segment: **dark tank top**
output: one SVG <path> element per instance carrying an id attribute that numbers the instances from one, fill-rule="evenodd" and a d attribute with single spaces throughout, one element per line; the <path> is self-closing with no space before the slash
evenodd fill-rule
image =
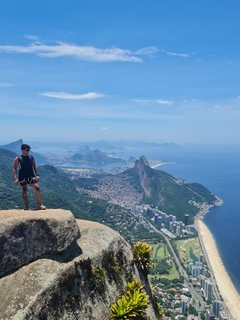
<path id="1" fill-rule="evenodd" d="M 19 157 L 18 155 L 19 165 L 19 170 L 18 174 L 19 178 L 19 181 L 24 180 L 22 179 L 27 178 L 34 177 L 35 176 L 32 165 L 34 159 L 32 155 L 28 155 L 26 156 L 20 155 Z"/>

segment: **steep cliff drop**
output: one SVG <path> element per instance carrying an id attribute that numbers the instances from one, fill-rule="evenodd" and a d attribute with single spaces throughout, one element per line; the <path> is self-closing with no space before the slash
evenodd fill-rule
<path id="1" fill-rule="evenodd" d="M 44 212 L 32 211 L 26 212 L 19 210 L 0 211 L 1 224 L 0 229 L 0 263 L 1 269 L 0 288 L 0 320 L 47 319 L 108 319 L 110 305 L 115 302 L 126 288 L 127 282 L 133 279 L 140 280 L 140 275 L 134 263 L 130 245 L 115 231 L 101 224 L 84 220 L 75 220 L 70 211 L 58 209 L 48 209 Z M 147 315 L 153 320 L 157 319 L 151 304 L 147 310 Z"/>

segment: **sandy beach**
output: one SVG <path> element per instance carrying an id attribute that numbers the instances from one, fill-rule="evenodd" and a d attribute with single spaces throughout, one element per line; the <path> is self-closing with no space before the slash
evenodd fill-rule
<path id="1" fill-rule="evenodd" d="M 160 162 L 162 163 L 158 163 L 150 166 L 153 170 L 154 169 L 160 166 L 167 164 L 174 164 L 171 162 Z"/>
<path id="2" fill-rule="evenodd" d="M 207 227 L 202 220 L 198 220 L 197 222 L 199 233 L 199 237 L 201 237 L 206 252 L 218 286 L 220 292 L 224 300 L 227 307 L 231 313 L 232 317 L 236 320 L 240 320 L 240 296 L 236 290 L 228 275 L 220 257 L 217 248 L 215 241 L 212 235 Z"/>

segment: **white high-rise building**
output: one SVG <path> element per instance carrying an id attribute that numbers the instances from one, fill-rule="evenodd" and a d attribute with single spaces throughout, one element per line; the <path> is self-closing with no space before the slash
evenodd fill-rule
<path id="1" fill-rule="evenodd" d="M 205 286 L 205 282 L 207 278 L 203 275 L 200 275 L 199 279 L 200 283 L 202 289 L 204 290 Z"/>
<path id="2" fill-rule="evenodd" d="M 212 284 L 210 280 L 209 279 L 205 281 L 205 291 L 204 289 L 205 293 L 205 296 L 207 300 L 211 300 L 212 298 Z"/>
<path id="3" fill-rule="evenodd" d="M 189 269 L 191 274 L 192 274 L 192 270 L 193 270 L 194 265 L 191 261 L 191 263 L 189 263 Z"/>
<path id="4" fill-rule="evenodd" d="M 180 236 L 181 232 L 181 230 L 180 226 L 177 226 L 176 231 L 177 236 Z"/>
<path id="5" fill-rule="evenodd" d="M 202 267 L 196 266 L 192 268 L 192 276 L 196 278 L 197 278 L 201 275 L 202 271 Z"/>

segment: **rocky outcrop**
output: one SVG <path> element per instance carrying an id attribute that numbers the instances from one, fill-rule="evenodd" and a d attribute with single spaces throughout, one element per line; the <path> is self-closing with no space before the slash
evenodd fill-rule
<path id="1" fill-rule="evenodd" d="M 126 288 L 126 284 L 134 278 L 140 280 L 140 276 L 134 263 L 130 245 L 115 231 L 101 224 L 83 220 L 76 220 L 76 223 L 81 230 L 81 237 L 74 241 L 60 253 L 57 246 L 52 246 L 56 251 L 38 257 L 33 261 L 21 267 L 9 274 L 4 274 L 0 280 L 0 320 L 36 320 L 69 319 L 96 320 L 109 319 L 109 306 L 118 299 Z M 61 232 L 57 226 L 69 216 L 69 211 L 59 210 L 46 210 L 46 212 L 32 212 L 24 213 L 20 211 L 15 212 L 16 221 L 21 213 L 21 224 L 32 226 L 32 215 L 46 216 L 50 217 L 56 215 L 56 223 L 52 230 L 52 237 Z M 157 320 L 151 304 L 147 311 L 150 320 Z M 1 215 L 1 223 L 6 225 L 8 218 L 5 211 L 5 215 Z M 39 226 L 39 248 L 42 240 L 44 246 L 45 240 L 41 235 L 41 229 Z M 72 229 L 70 228 L 68 233 L 69 239 L 77 236 L 71 236 Z M 4 256 L 8 253 L 4 249 Z M 149 293 L 148 283 L 146 289 Z M 31 233 L 34 237 L 37 233 Z M 31 238 L 27 239 L 31 244 Z"/>
<path id="2" fill-rule="evenodd" d="M 149 164 L 145 156 L 141 156 L 139 160 L 136 160 L 135 164 L 135 168 L 136 168 L 138 173 L 141 185 L 142 186 L 147 197 L 150 197 L 151 195 L 151 189 L 149 185 L 150 181 L 150 179 L 148 174 L 146 171 L 146 166 L 148 169 L 149 165 Z"/>
<path id="3" fill-rule="evenodd" d="M 1 222 L 0 227 L 0 276 L 5 274 L 28 263 L 41 257 L 46 254 L 50 254 L 63 251 L 67 248 L 80 237 L 80 231 L 75 219 L 70 211 L 56 209 L 58 210 L 36 211 L 30 211 L 8 210 L 0 212 L 0 218 Z"/>

